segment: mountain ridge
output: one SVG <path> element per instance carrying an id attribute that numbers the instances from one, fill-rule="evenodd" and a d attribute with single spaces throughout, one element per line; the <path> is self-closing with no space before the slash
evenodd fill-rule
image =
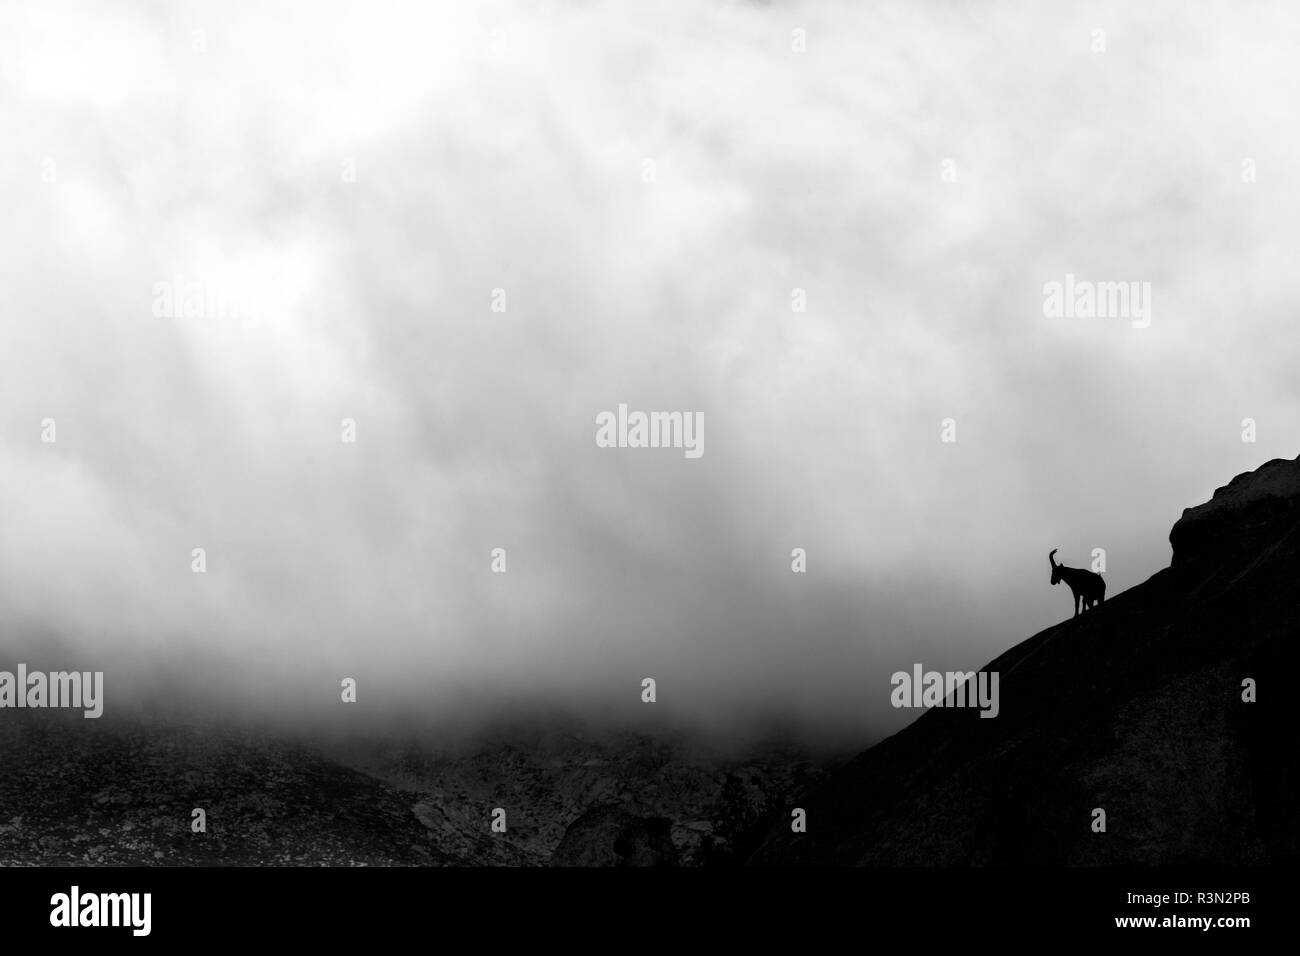
<path id="1" fill-rule="evenodd" d="M 750 859 L 754 865 L 1045 865 L 1256 864 L 1295 860 L 1300 854 L 1300 837 L 1292 810 L 1300 777 L 1288 730 L 1296 723 L 1285 703 L 1286 685 L 1274 676 L 1295 673 L 1300 587 L 1300 463 L 1279 458 L 1233 479 L 1202 505 L 1186 509 L 1171 531 L 1172 564 L 1092 611 L 1045 629 L 1005 651 L 984 668 L 1001 674 L 1001 714 L 990 721 L 967 709 L 933 708 L 896 734 L 852 758 L 820 787 L 805 794 L 806 834 L 778 823 Z M 1243 701 L 1245 679 L 1259 685 L 1259 702 Z M 1094 810 L 1106 811 L 1107 831 L 1093 832 Z"/>

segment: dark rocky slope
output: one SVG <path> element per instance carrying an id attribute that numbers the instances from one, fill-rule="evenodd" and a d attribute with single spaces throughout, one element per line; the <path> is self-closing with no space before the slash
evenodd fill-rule
<path id="1" fill-rule="evenodd" d="M 10 711 L 0 723 L 0 865 L 260 865 L 305 866 L 448 865 L 468 862 L 446 851 L 412 813 L 408 797 L 374 778 L 329 761 L 313 750 L 260 733 L 235 732 L 211 726 L 147 725 L 135 720 L 93 721 L 46 712 Z M 191 832 L 192 809 L 206 811 L 206 833 Z"/>
<path id="2" fill-rule="evenodd" d="M 1080 618 L 1047 629 L 1007 651 L 984 669 L 1001 672 L 1001 714 L 981 720 L 974 709 L 934 708 L 899 733 L 858 756 L 801 800 L 808 813 L 808 833 L 796 834 L 778 823 L 751 859 L 754 864 L 968 865 L 1034 865 L 1261 864 L 1300 859 L 1300 831 L 1296 813 L 1300 762 L 1292 688 L 1300 658 L 1300 465 L 1297 461 L 1274 460 L 1218 490 L 1210 502 L 1186 510 L 1169 535 L 1174 551 L 1171 566 Z M 1091 832 L 1092 809 L 1102 807 L 1107 813 L 1107 833 Z M 1258 703 L 1242 702 L 1243 679 L 1257 681 Z"/>
<path id="3" fill-rule="evenodd" d="M 822 772 L 797 750 L 775 745 L 736 755 L 703 751 L 686 740 L 633 734 L 521 733 L 514 729 L 490 735 L 453 755 L 417 746 L 368 744 L 364 759 L 337 746 L 324 750 L 266 731 L 130 717 L 91 719 L 50 711 L 6 710 L 0 724 L 0 865 L 435 865 L 727 865 L 743 862 L 766 830 L 766 824 Z M 506 833 L 491 832 L 491 813 L 499 805 L 509 812 Z M 206 810 L 207 832 L 191 832 L 191 810 Z"/>
<path id="4" fill-rule="evenodd" d="M 510 725 L 493 728 L 459 752 L 450 754 L 418 745 L 371 743 L 360 752 L 336 752 L 336 758 L 409 793 L 415 814 L 445 850 L 486 865 L 662 865 L 707 866 L 742 864 L 765 833 L 769 822 L 785 812 L 793 796 L 825 777 L 823 766 L 796 747 L 775 742 L 756 744 L 744 750 L 716 750 L 683 733 L 591 732 L 554 715 L 529 729 Z M 488 824 L 494 806 L 507 810 L 507 832 L 491 834 Z M 666 821 L 669 845 L 661 845 L 656 820 Z M 614 847 L 621 839 L 636 849 L 620 853 Z"/>

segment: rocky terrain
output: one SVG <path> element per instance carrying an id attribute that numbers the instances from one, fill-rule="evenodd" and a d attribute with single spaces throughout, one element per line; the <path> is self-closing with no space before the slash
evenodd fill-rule
<path id="1" fill-rule="evenodd" d="M 714 751 L 680 734 L 654 737 L 631 733 L 597 734 L 572 727 L 541 732 L 502 727 L 460 753 L 442 754 L 411 744 L 386 750 L 378 745 L 342 758 L 412 795 L 414 813 L 447 850 L 480 862 L 541 865 L 580 857 L 581 834 L 589 831 L 591 810 L 608 825 L 619 819 L 629 841 L 643 842 L 645 821 L 666 820 L 671 862 L 682 865 L 721 865 L 744 862 L 771 819 L 787 812 L 791 798 L 824 777 L 824 767 L 793 747 L 770 743 L 739 752 Z M 506 810 L 507 832 L 493 835 L 488 825 L 494 807 Z M 612 850 L 617 834 L 594 854 Z M 566 853 L 552 857 L 564 841 Z"/>
<path id="2" fill-rule="evenodd" d="M 312 751 L 259 733 L 239 733 L 210 726 L 148 726 L 134 722 L 87 721 L 47 711 L 9 711 L 0 723 L 0 865 L 443 865 L 465 862 L 439 847 L 431 834 L 415 822 L 407 796 L 366 775 L 324 759 Z M 192 832 L 193 809 L 206 812 L 206 832 Z"/>
<path id="3" fill-rule="evenodd" d="M 1300 856 L 1300 754 L 1297 750 L 1294 682 L 1300 655 L 1300 469 L 1300 460 L 1275 460 L 1219 489 L 1209 502 L 1186 510 L 1171 531 L 1172 565 L 1138 586 L 1108 599 L 1099 609 L 1035 634 L 984 667 L 1001 674 L 1001 714 L 982 720 L 973 709 L 937 708 L 851 761 L 806 797 L 808 833 L 775 825 L 750 862 L 762 865 L 1109 865 L 1294 863 Z M 1106 832 L 1093 832 L 1093 811 L 1106 811 Z M 1256 683 L 1257 702 L 1242 700 L 1247 679 Z"/>
<path id="4" fill-rule="evenodd" d="M 0 723 L 0 865 L 407 865 L 726 865 L 742 861 L 795 793 L 821 778 L 818 766 L 788 747 L 759 748 L 754 754 L 720 756 L 676 740 L 625 734 L 590 736 L 569 732 L 492 734 L 452 754 L 416 744 L 333 747 L 329 753 L 264 732 L 122 720 L 87 721 L 48 711 L 9 711 Z M 492 810 L 506 810 L 506 832 L 491 832 Z M 193 809 L 206 812 L 206 833 L 192 832 Z"/>

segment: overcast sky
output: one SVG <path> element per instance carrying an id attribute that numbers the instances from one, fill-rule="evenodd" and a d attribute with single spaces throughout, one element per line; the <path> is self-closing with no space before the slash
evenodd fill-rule
<path id="1" fill-rule="evenodd" d="M 1237 473 L 1300 451 L 1296 266 L 1300 199 L 1298 11 L 1292 4 L 708 3 L 2 4 L 0 12 L 0 509 L 0 668 L 39 657 L 106 670 L 107 704 L 161 688 L 235 710 L 301 712 L 338 705 L 339 679 L 354 676 L 367 711 L 468 719 L 507 704 L 561 703 L 594 713 L 638 712 L 641 677 L 658 680 L 657 713 L 743 726 L 777 714 L 874 736 L 916 716 L 889 708 L 889 673 L 910 667 L 973 668 L 1071 612 L 1068 591 L 1050 587 L 1047 551 L 1078 567 L 1105 547 L 1111 597 L 1167 565 L 1172 522 Z M 1044 285 L 1069 275 L 1152 284 L 1152 321 L 1044 317 Z M 705 451 L 597 448 L 595 416 L 618 407 L 703 413 Z M 156 289 L 180 276 L 250 300 L 255 316 L 157 316 Z M 791 573 L 794 547 L 807 549 L 807 574 Z M 507 573 L 490 572 L 495 547 L 507 549 Z M 193 548 L 206 549 L 207 573 L 191 572 Z M 955 419 L 957 442 L 941 442 L 942 419 Z M 356 443 L 341 441 L 342 419 L 356 420 Z"/>

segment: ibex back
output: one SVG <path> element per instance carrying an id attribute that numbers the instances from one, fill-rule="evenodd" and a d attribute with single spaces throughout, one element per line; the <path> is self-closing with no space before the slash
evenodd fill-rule
<path id="1" fill-rule="evenodd" d="M 1068 567 L 1057 564 L 1053 558 L 1058 549 L 1053 549 L 1049 554 L 1049 562 L 1052 568 L 1051 584 L 1055 586 L 1063 579 L 1073 592 L 1074 604 L 1074 616 L 1078 616 L 1082 610 L 1091 609 L 1094 604 L 1104 603 L 1105 591 L 1105 582 L 1101 575 L 1087 570 Z"/>

